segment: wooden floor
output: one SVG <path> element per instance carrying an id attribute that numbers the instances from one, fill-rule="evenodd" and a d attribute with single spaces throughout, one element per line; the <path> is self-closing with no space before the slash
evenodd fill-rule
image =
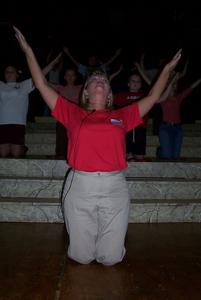
<path id="1" fill-rule="evenodd" d="M 201 300 L 201 224 L 129 224 L 128 234 L 126 239 L 127 253 L 125 260 L 121 264 L 111 267 L 105 267 L 96 263 L 88 265 L 81 265 L 69 260 L 66 256 L 66 236 L 64 224 L 41 224 L 19 223 L 0 223 L 0 300 L 50 300 L 78 300 L 114 300 L 139 300 Z"/>

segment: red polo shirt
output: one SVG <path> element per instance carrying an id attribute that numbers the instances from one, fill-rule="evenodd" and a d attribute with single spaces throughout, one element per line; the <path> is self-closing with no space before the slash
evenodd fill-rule
<path id="1" fill-rule="evenodd" d="M 91 112 L 87 111 L 71 102 L 64 100 L 60 95 L 57 100 L 56 105 L 52 113 L 53 116 L 66 127 L 69 141 L 68 146 L 68 156 L 67 158 L 69 166 L 77 170 L 91 172 L 101 171 L 106 172 L 121 170 L 127 168 L 127 164 L 125 160 L 125 133 L 138 126 L 142 121 L 139 112 L 138 104 L 136 103 L 123 108 L 111 111 L 103 110 L 99 110 Z"/>

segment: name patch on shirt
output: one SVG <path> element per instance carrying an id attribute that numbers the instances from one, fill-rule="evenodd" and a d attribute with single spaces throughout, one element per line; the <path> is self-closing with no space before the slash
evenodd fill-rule
<path id="1" fill-rule="evenodd" d="M 122 125 L 123 124 L 122 120 L 118 119 L 111 119 L 111 124 L 116 125 Z"/>

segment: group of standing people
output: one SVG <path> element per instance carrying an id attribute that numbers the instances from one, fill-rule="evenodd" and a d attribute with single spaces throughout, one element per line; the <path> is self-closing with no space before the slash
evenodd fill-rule
<path id="1" fill-rule="evenodd" d="M 19 81 L 19 74 L 16 66 L 8 65 L 5 70 L 4 76 L 6 81 L 0 83 L 0 157 L 12 156 L 17 158 L 25 155 L 28 149 L 25 145 L 26 124 L 29 101 L 29 95 L 35 88 L 32 79 Z M 156 155 L 157 159 L 173 159 L 178 160 L 181 155 L 182 142 L 183 136 L 181 122 L 181 108 L 182 100 L 189 96 L 194 88 L 200 84 L 200 78 L 195 82 L 182 91 L 178 91 L 178 82 L 183 78 L 186 73 L 188 62 L 187 62 L 182 72 L 173 72 L 164 92 L 154 105 L 151 111 L 158 111 L 159 106 L 162 114 L 153 119 L 153 125 L 159 120 L 157 132 L 160 146 L 157 148 Z M 111 63 L 120 55 L 122 49 L 118 49 L 112 57 L 103 64 L 95 54 L 88 56 L 87 65 L 82 64 L 76 59 L 72 55 L 67 47 L 64 47 L 62 52 L 52 61 L 50 61 L 50 54 L 47 60 L 47 67 L 43 68 L 43 73 L 48 80 L 50 86 L 63 97 L 79 105 L 80 97 L 84 82 L 91 73 L 98 70 L 103 73 L 107 74 Z M 158 68 L 147 70 L 144 63 L 145 54 L 141 55 L 140 63 L 135 62 L 132 71 L 128 77 L 127 87 L 127 91 L 114 94 L 114 108 L 117 109 L 131 104 L 146 96 L 147 92 L 144 86 L 151 87 L 156 79 L 165 60 L 161 59 Z M 146 143 L 148 116 L 146 113 L 141 124 L 126 134 L 126 157 L 127 161 L 146 161 Z M 56 144 L 55 153 L 57 159 L 67 159 L 68 137 L 65 126 L 61 122 L 57 121 L 56 126 Z M 63 65 L 63 53 L 65 53 L 74 65 L 73 67 L 66 67 L 63 73 L 63 78 L 64 84 L 60 84 L 60 75 Z M 108 75 L 109 82 L 123 70 L 122 66 L 115 73 Z M 82 78 L 81 83 L 77 84 L 78 72 Z M 46 114 L 51 113 L 49 108 L 46 104 L 45 108 Z"/>

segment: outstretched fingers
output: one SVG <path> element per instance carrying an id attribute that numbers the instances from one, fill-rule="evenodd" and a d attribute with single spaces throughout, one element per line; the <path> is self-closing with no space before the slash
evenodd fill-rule
<path id="1" fill-rule="evenodd" d="M 182 50 L 183 49 L 179 49 L 178 51 L 173 58 L 173 60 L 179 60 L 181 56 Z"/>
<path id="2" fill-rule="evenodd" d="M 177 53 L 175 55 L 172 60 L 173 62 L 177 63 L 181 57 L 182 49 L 179 49 Z"/>
<path id="3" fill-rule="evenodd" d="M 24 36 L 21 32 L 17 27 L 13 26 L 13 28 L 15 32 L 15 36 L 17 39 L 23 51 L 26 52 L 27 48 L 28 48 L 28 44 Z"/>
<path id="4" fill-rule="evenodd" d="M 182 49 L 178 49 L 180 50 L 177 52 L 169 63 L 169 67 L 170 69 L 174 69 L 178 63 L 181 57 Z"/>
<path id="5" fill-rule="evenodd" d="M 15 35 L 17 38 L 18 39 L 25 39 L 21 32 L 20 31 L 17 27 L 13 26 L 14 32 L 15 30 Z"/>

